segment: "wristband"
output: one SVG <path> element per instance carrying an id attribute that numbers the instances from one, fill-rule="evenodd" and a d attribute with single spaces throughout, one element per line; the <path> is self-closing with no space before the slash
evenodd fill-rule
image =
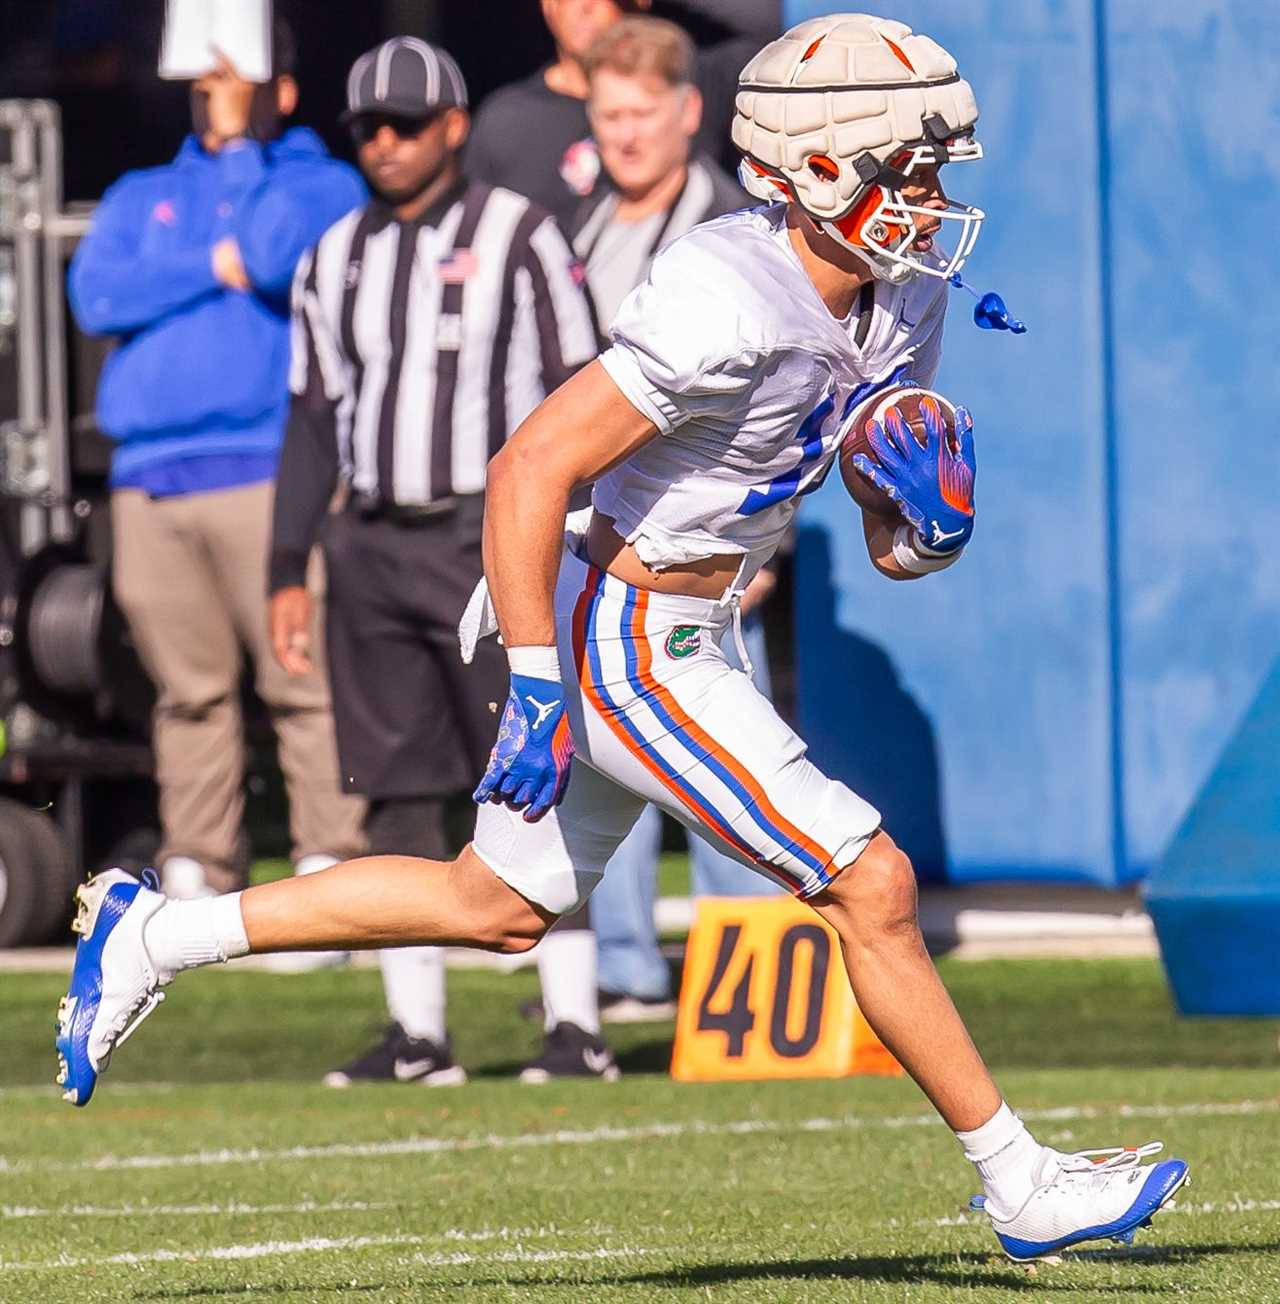
<path id="1" fill-rule="evenodd" d="M 934 552 L 923 543 L 914 527 L 904 523 L 895 530 L 892 548 L 892 554 L 899 567 L 910 574 L 923 575 L 943 570 L 953 564 L 963 551 L 963 546 L 944 553 Z"/>
<path id="2" fill-rule="evenodd" d="M 557 647 L 553 646 L 524 646 L 506 648 L 510 671 L 515 674 L 559 682 L 561 678 Z"/>

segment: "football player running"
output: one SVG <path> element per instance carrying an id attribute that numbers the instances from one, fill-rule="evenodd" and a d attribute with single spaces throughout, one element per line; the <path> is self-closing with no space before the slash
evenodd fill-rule
<path id="1" fill-rule="evenodd" d="M 780 540 L 801 496 L 821 484 L 856 413 L 878 389 L 905 379 L 929 387 L 939 362 L 947 282 L 971 250 L 983 214 L 944 196 L 939 167 L 978 157 L 975 96 L 944 49 L 900 23 L 865 15 L 835 15 L 803 23 L 766 47 L 742 72 L 734 130 L 748 188 L 768 203 L 699 226 L 661 252 L 616 319 L 610 348 L 531 414 L 490 466 L 484 549 L 489 596 L 510 657 L 511 691 L 479 800 L 476 840 L 451 864 L 395 856 L 371 857 L 215 899 L 173 902 L 119 870 L 81 888 L 76 965 L 59 1016 L 60 1079 L 73 1103 L 85 1105 L 114 1048 L 152 1010 L 178 971 L 251 952 L 443 944 L 522 952 L 586 898 L 646 801 L 653 801 L 741 862 L 794 891 L 836 929 L 860 1010 L 957 1135 L 982 1184 L 986 1211 L 1008 1256 L 1031 1260 L 1091 1238 L 1130 1239 L 1188 1178 L 1185 1161 L 1140 1162 L 1161 1146 L 1065 1154 L 1037 1143 L 996 1087 L 927 956 L 917 923 L 914 871 L 867 802 L 813 766 L 801 741 L 718 648 L 743 588 Z M 863 514 L 870 563 L 892 580 L 912 580 L 955 563 L 973 531 L 973 449 L 969 418 L 960 410 L 954 442 L 932 421 L 924 448 L 892 416 L 871 442 L 885 456 L 858 463 L 894 501 L 901 518 Z M 595 481 L 586 528 L 565 520 L 572 489 Z"/>

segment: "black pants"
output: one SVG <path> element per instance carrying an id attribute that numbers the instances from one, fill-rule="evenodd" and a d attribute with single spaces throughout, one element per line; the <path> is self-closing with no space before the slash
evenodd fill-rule
<path id="1" fill-rule="evenodd" d="M 483 772 L 508 690 L 507 660 L 496 639 L 482 639 L 471 667 L 461 663 L 456 626 L 481 572 L 482 495 L 462 497 L 453 511 L 409 526 L 347 512 L 327 518 L 323 545 L 328 569 L 327 637 L 334 717 L 344 789 L 377 800 L 409 797 L 440 797 L 472 789 Z"/>

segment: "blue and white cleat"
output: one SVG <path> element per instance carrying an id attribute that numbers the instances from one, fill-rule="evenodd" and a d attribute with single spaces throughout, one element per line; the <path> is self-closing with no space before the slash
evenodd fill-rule
<path id="1" fill-rule="evenodd" d="M 1143 1166 L 1139 1161 L 1164 1149 L 1161 1141 L 1155 1141 L 1136 1148 L 1119 1148 L 1064 1154 L 1045 1147 L 1037 1167 L 1035 1189 L 1017 1212 L 1005 1219 L 982 1197 L 975 1197 L 970 1207 L 985 1209 L 1006 1256 L 1018 1263 L 1053 1257 L 1063 1250 L 1084 1241 L 1108 1238 L 1128 1245 L 1137 1230 L 1149 1226 L 1154 1215 L 1172 1204 L 1176 1192 L 1189 1181 L 1188 1163 L 1177 1158 Z"/>
<path id="2" fill-rule="evenodd" d="M 59 1004 L 55 1044 L 59 1060 L 58 1084 L 64 1088 L 63 1098 L 80 1107 L 90 1102 L 99 1074 L 107 1069 L 112 1053 L 164 999 L 161 989 L 175 975 L 157 970 L 144 946 L 143 929 L 148 920 L 166 903 L 153 870 L 144 871 L 142 882 L 119 868 L 95 876 L 77 889 L 77 913 L 71 929 L 80 935 L 68 991 Z"/>

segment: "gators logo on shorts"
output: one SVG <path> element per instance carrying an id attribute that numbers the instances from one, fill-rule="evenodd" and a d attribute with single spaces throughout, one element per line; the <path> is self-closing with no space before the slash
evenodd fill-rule
<path id="1" fill-rule="evenodd" d="M 665 648 L 667 655 L 674 659 L 682 659 L 698 652 L 701 645 L 701 631 L 699 627 L 691 625 L 681 625 L 673 628 L 666 639 Z"/>

